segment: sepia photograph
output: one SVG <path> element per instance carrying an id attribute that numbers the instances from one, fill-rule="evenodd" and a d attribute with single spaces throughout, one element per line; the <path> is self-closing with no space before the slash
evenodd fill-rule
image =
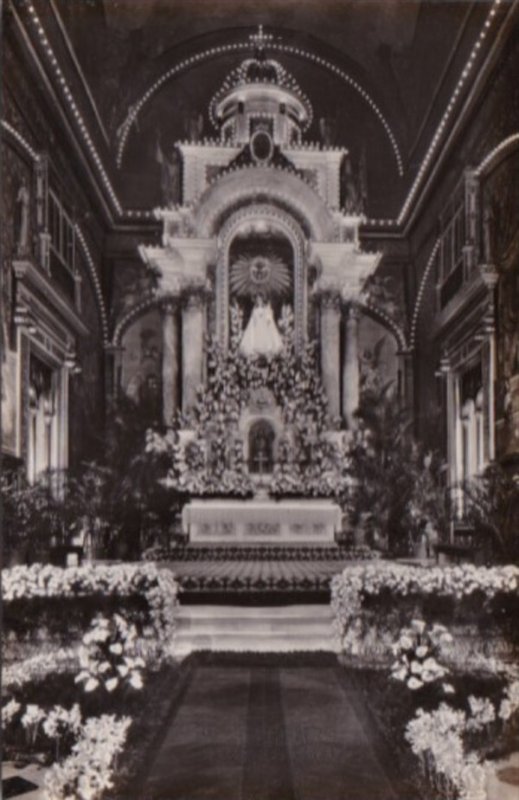
<path id="1" fill-rule="evenodd" d="M 3 800 L 519 800 L 519 0 L 1 0 L 0 196 L 1 532 L 1 793 Z"/>

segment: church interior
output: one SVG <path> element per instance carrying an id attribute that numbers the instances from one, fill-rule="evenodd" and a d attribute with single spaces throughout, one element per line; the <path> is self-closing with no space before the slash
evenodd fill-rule
<path id="1" fill-rule="evenodd" d="M 5 0 L 2 33 L 1 278 L 2 491 L 6 524 L 3 565 L 11 570 L 45 564 L 80 569 L 81 564 L 168 564 L 180 585 L 179 657 L 196 650 L 329 650 L 321 625 L 329 623 L 330 580 L 350 562 L 381 560 L 425 569 L 519 563 L 519 4 L 517 0 Z M 308 609 L 317 633 L 288 631 L 282 608 Z M 241 631 L 221 611 L 220 628 L 214 628 L 215 608 L 242 607 Z M 367 784 L 356 797 L 402 797 Z M 262 608 L 271 608 L 268 633 L 257 623 Z M 271 786 L 247 797 L 279 797 Z M 319 800 L 317 793 L 285 795 Z"/>

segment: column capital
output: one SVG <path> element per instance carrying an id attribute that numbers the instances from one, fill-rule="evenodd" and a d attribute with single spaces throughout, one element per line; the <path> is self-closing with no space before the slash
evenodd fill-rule
<path id="1" fill-rule="evenodd" d="M 339 311 L 341 306 L 341 297 L 340 292 L 334 289 L 329 288 L 319 291 L 318 295 L 321 305 L 322 309 L 327 309 Z"/>
<path id="2" fill-rule="evenodd" d="M 361 314 L 361 310 L 359 306 L 356 302 L 352 301 L 347 304 L 346 309 L 347 320 L 352 323 L 356 323 L 359 319 Z"/>
<path id="3" fill-rule="evenodd" d="M 163 315 L 173 315 L 176 311 L 179 306 L 179 297 L 172 296 L 162 300 L 160 304 L 160 310 Z"/>
<path id="4" fill-rule="evenodd" d="M 449 355 L 443 354 L 440 359 L 439 366 L 439 372 L 443 375 L 447 375 L 453 371 L 451 360 Z"/>
<path id="5" fill-rule="evenodd" d="M 203 309 L 211 294 L 209 287 L 206 285 L 188 285 L 183 291 L 181 297 L 182 307 L 188 309 Z"/>

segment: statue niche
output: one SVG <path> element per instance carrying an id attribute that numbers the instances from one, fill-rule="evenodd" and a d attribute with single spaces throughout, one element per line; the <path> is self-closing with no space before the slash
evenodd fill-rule
<path id="1" fill-rule="evenodd" d="M 260 356 L 271 357 L 279 354 L 283 349 L 283 341 L 276 322 L 280 316 L 282 307 L 288 301 L 293 301 L 293 254 L 292 247 L 286 238 L 273 230 L 261 234 L 249 232 L 244 235 L 238 235 L 232 243 L 230 251 L 230 272 L 229 276 L 231 301 L 237 303 L 243 315 L 244 325 L 240 346 L 240 350 L 245 356 L 254 358 Z"/>
<path id="2" fill-rule="evenodd" d="M 263 475 L 272 473 L 274 464 L 274 450 L 275 432 L 273 427 L 270 422 L 264 419 L 260 419 L 253 423 L 249 431 L 249 473 L 257 475 Z"/>

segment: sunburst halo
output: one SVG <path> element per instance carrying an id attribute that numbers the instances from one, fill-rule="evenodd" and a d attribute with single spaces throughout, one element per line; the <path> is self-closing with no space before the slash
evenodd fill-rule
<path id="1" fill-rule="evenodd" d="M 273 296 L 285 296 L 289 294 L 291 289 L 291 274 L 288 266 L 276 255 L 270 254 L 268 255 L 242 256 L 233 263 L 230 270 L 230 283 L 231 291 L 237 296 L 255 298 L 259 295 L 266 297 Z"/>

